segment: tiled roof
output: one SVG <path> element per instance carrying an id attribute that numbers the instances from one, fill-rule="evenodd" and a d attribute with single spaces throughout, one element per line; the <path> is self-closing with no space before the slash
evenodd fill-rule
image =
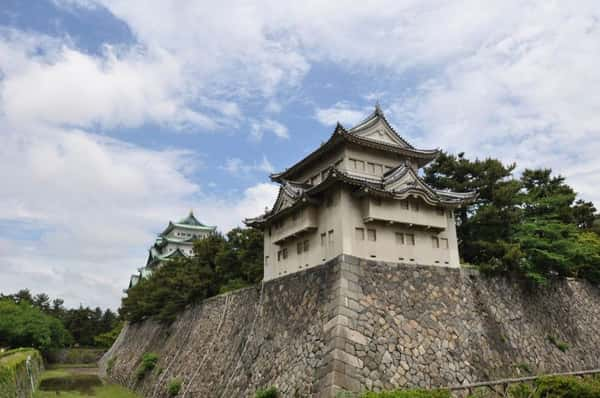
<path id="1" fill-rule="evenodd" d="M 319 157 L 332 150 L 339 148 L 339 143 L 348 142 L 358 145 L 388 152 L 396 153 L 415 160 L 419 167 L 423 166 L 436 158 L 440 153 L 438 149 L 425 150 L 423 149 L 416 149 L 399 135 L 388 122 L 380 108 L 377 106 L 374 112 L 362 122 L 348 130 L 338 123 L 334 131 L 328 140 L 317 149 L 289 168 L 282 172 L 271 174 L 271 180 L 281 183 L 286 180 L 289 180 L 292 175 L 319 158 Z M 360 136 L 358 133 L 368 128 L 379 120 L 385 124 L 401 144 L 395 144 Z"/>
<path id="2" fill-rule="evenodd" d="M 383 178 L 368 177 L 339 170 L 332 166 L 325 180 L 319 184 L 303 190 L 295 197 L 291 197 L 292 201 L 284 208 L 278 206 L 280 199 L 287 189 L 285 180 L 280 190 L 279 196 L 273 209 L 258 217 L 244 220 L 247 226 L 258 226 L 276 216 L 282 215 L 283 211 L 288 212 L 309 201 L 314 202 L 313 197 L 327 189 L 334 184 L 341 183 L 353 186 L 369 194 L 402 200 L 414 196 L 422 198 L 428 204 L 434 206 L 456 207 L 470 202 L 478 196 L 475 192 L 457 193 L 435 189 L 431 187 L 408 165 L 403 164 L 384 174 Z"/>

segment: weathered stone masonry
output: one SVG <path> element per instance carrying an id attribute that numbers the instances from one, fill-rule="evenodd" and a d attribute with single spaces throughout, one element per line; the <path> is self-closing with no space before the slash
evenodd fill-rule
<path id="1" fill-rule="evenodd" d="M 466 270 L 373 262 L 348 256 L 340 256 L 326 264 L 265 283 L 261 305 L 259 288 L 250 288 L 212 298 L 182 313 L 174 324 L 168 327 L 149 321 L 128 326 L 102 362 L 104 366 L 113 357 L 110 378 L 133 387 L 148 397 L 165 397 L 167 382 L 176 377 L 182 378 L 187 397 L 252 397 L 257 388 L 276 385 L 285 397 L 333 397 L 340 390 L 356 391 L 414 386 L 430 387 L 471 382 L 521 374 L 527 368 L 542 372 L 600 368 L 600 290 L 586 283 L 570 280 L 558 282 L 543 290 L 532 292 L 518 282 L 503 278 L 487 278 Z M 160 358 L 156 371 L 141 382 L 135 381 L 135 371 L 144 352 L 156 352 Z M 550 341 L 549 336 L 568 344 L 568 351 L 562 352 Z"/>

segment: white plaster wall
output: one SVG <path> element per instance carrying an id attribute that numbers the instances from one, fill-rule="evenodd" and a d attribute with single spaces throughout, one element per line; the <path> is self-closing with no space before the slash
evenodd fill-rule
<path id="1" fill-rule="evenodd" d="M 432 229 L 428 230 L 422 227 L 411 227 L 397 223 L 391 224 L 387 222 L 379 221 L 365 223 L 363 218 L 364 206 L 364 201 L 368 201 L 369 197 L 359 198 L 352 196 L 349 190 L 344 190 L 342 194 L 342 200 L 344 227 L 343 229 L 344 241 L 343 253 L 360 257 L 392 262 L 399 262 L 450 267 L 459 267 L 458 250 L 453 216 L 447 210 L 442 218 L 446 224 L 446 229 L 440 232 Z M 396 232 L 415 234 L 415 245 L 413 246 L 407 244 L 401 245 L 396 242 Z M 356 227 L 365 229 L 365 241 L 356 239 Z M 374 229 L 376 233 L 376 242 L 368 241 L 367 229 Z M 389 205 L 388 209 L 393 209 L 397 201 L 390 200 L 389 202 L 382 200 L 382 206 Z M 432 236 L 440 238 L 440 248 L 433 248 Z M 441 238 L 448 238 L 448 249 L 444 248 Z M 426 209 L 425 203 L 421 201 L 419 213 Z M 442 217 L 437 215 L 433 209 L 429 209 L 431 217 Z"/>
<path id="2" fill-rule="evenodd" d="M 450 267 L 459 267 L 459 259 L 454 219 L 452 213 L 446 210 L 443 216 L 437 215 L 433 209 L 421 201 L 419 213 L 424 216 L 436 217 L 438 225 L 440 217 L 447 225 L 443 231 L 421 227 L 410 227 L 404 224 L 379 221 L 365 222 L 363 217 L 365 201 L 369 201 L 369 197 L 359 198 L 353 196 L 348 188 L 339 188 L 331 192 L 334 198 L 332 207 L 327 207 L 326 200 L 317 208 L 318 229 L 290 239 L 281 245 L 274 244 L 267 230 L 264 235 L 265 259 L 264 279 L 269 280 L 321 264 L 343 253 L 363 258 L 384 261 Z M 396 242 L 396 232 L 414 235 L 415 245 L 408 245 L 408 238 L 403 245 Z M 309 240 L 309 251 L 298 254 L 297 243 Z M 356 227 L 365 229 L 365 240 L 356 239 Z M 277 260 L 277 252 L 287 247 L 288 258 Z M 367 234 L 369 229 L 376 230 L 376 241 L 370 241 Z M 329 245 L 328 232 L 334 230 L 334 243 Z M 440 248 L 433 247 L 432 236 L 439 238 Z M 382 202 L 382 206 L 389 205 L 388 209 L 397 209 L 391 199 L 390 203 Z M 325 245 L 321 246 L 321 236 L 325 232 Z M 444 246 L 442 238 L 448 239 L 448 249 Z"/>
<path id="3" fill-rule="evenodd" d="M 310 179 L 314 176 L 318 175 L 320 176 L 321 172 L 329 168 L 338 161 L 343 159 L 343 149 L 340 148 L 339 150 L 333 151 L 314 162 L 311 166 L 306 168 L 300 172 L 295 174 L 291 176 L 291 179 L 298 182 L 305 182 Z M 318 183 L 321 181 L 319 176 L 319 179 L 317 179 Z"/>
<path id="4" fill-rule="evenodd" d="M 342 227 L 341 194 L 340 189 L 332 190 L 333 202 L 329 208 L 325 199 L 317 209 L 317 215 L 318 225 L 317 229 L 288 240 L 283 245 L 277 245 L 273 243 L 274 234 L 272 229 L 270 237 L 268 227 L 264 234 L 264 254 L 265 258 L 264 279 L 269 280 L 318 265 L 333 258 L 342 253 Z M 309 248 L 308 252 L 297 253 L 297 243 L 309 240 Z M 288 251 L 288 258 L 278 260 L 276 253 L 286 247 Z M 329 231 L 333 231 L 333 244 L 329 244 Z M 325 245 L 321 245 L 321 236 L 324 232 L 325 236 Z"/>

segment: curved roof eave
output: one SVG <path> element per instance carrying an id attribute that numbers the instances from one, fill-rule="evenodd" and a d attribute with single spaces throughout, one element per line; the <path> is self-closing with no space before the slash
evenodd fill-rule
<path id="1" fill-rule="evenodd" d="M 272 181 L 281 183 L 292 174 L 299 171 L 309 163 L 336 147 L 336 143 L 340 141 L 348 142 L 379 150 L 400 154 L 410 158 L 416 159 L 420 167 L 435 159 L 440 153 L 439 149 L 424 150 L 397 146 L 384 143 L 357 136 L 348 132 L 339 122 L 334 131 L 328 140 L 318 148 L 286 170 L 278 173 L 273 173 L 269 176 Z"/>

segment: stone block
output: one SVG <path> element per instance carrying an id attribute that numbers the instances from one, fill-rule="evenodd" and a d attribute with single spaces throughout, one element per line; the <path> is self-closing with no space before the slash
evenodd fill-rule
<path id="1" fill-rule="evenodd" d="M 343 315 L 336 315 L 323 325 L 323 331 L 326 332 L 339 325 L 348 326 L 350 325 L 350 320 L 347 316 Z"/>
<path id="2" fill-rule="evenodd" d="M 334 349 L 331 353 L 332 358 L 336 360 L 340 361 L 348 365 L 358 368 L 363 368 L 363 361 L 357 357 L 353 355 L 347 353 L 339 349 Z"/>

